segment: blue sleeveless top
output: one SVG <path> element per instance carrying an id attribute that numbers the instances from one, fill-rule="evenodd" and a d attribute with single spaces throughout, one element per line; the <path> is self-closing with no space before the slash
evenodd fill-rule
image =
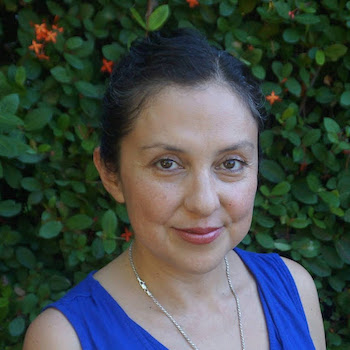
<path id="1" fill-rule="evenodd" d="M 90 273 L 85 279 L 72 289 L 60 300 L 47 306 L 55 308 L 62 312 L 72 325 L 78 336 L 83 350 L 109 350 L 113 349 L 124 350 L 166 350 L 166 348 L 146 331 L 129 317 L 115 300 Z M 255 278 L 267 325 L 270 345 L 270 350 L 310 350 L 315 349 L 309 331 L 305 315 L 295 283 L 287 267 L 279 255 L 274 253 L 264 254 L 249 252 L 236 248 L 236 252 Z"/>

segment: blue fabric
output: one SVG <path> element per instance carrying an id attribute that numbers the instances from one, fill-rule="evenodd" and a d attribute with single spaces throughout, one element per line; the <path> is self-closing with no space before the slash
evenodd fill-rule
<path id="1" fill-rule="evenodd" d="M 112 297 L 91 274 L 79 284 L 71 290 L 60 300 L 47 306 L 60 310 L 72 324 L 80 340 L 83 350 L 109 350 L 113 349 L 124 350 L 166 350 L 166 348 L 129 317 Z M 260 254 L 244 251 L 237 248 L 235 250 L 255 278 L 266 319 L 271 350 L 310 350 L 315 349 L 310 336 L 306 319 L 295 283 L 288 269 L 281 258 L 276 254 Z"/>

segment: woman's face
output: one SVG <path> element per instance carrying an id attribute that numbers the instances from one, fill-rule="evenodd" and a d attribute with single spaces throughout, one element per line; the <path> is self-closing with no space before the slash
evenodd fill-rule
<path id="1" fill-rule="evenodd" d="M 140 114 L 132 131 L 122 140 L 121 149 L 119 182 L 111 192 L 120 203 L 125 201 L 136 239 L 135 250 L 143 252 L 143 258 L 149 258 L 192 273 L 209 271 L 222 261 L 224 255 L 244 238 L 250 227 L 257 184 L 258 156 L 258 132 L 256 123 L 248 108 L 244 106 L 240 99 L 227 88 L 216 84 L 211 84 L 198 88 L 184 89 L 172 87 L 166 89 L 156 96 Z"/>

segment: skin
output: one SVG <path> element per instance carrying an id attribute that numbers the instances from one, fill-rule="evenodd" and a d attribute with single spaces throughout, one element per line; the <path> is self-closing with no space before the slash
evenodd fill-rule
<path id="1" fill-rule="evenodd" d="M 135 235 L 133 254 L 135 265 L 139 274 L 159 301 L 181 325 L 200 349 L 224 349 L 240 348 L 235 301 L 227 285 L 223 257 L 227 255 L 231 268 L 231 279 L 240 298 L 247 349 L 268 349 L 269 345 L 265 320 L 255 281 L 240 259 L 232 250 L 246 235 L 250 227 L 257 184 L 258 159 L 257 126 L 249 110 L 226 86 L 213 83 L 198 88 L 184 89 L 170 87 L 155 97 L 140 114 L 132 131 L 122 140 L 120 173 L 116 175 L 106 170 L 97 149 L 94 154 L 94 161 L 106 189 L 118 202 L 126 204 Z M 127 254 L 123 254 L 93 275 L 115 299 L 129 316 L 167 347 L 175 350 L 189 348 L 174 326 L 140 288 L 130 267 Z M 63 315 L 56 310 L 50 309 L 41 314 L 28 329 L 24 349 L 80 349 L 79 341 L 73 329 Z M 300 294 L 313 340 L 317 350 L 325 349 L 324 333 L 316 289 L 310 275 L 296 262 L 284 259 L 294 278 Z M 179 229 L 214 227 L 219 229 L 220 233 L 214 241 L 206 244 L 194 244 L 182 238 Z M 64 344 L 56 338 L 65 333 Z"/>

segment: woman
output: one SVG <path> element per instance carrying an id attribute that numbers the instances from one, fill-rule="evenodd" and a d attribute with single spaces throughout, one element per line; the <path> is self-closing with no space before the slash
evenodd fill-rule
<path id="1" fill-rule="evenodd" d="M 126 205 L 136 239 L 129 250 L 79 284 L 62 299 L 45 310 L 31 325 L 26 336 L 24 349 L 205 349 L 325 349 L 324 333 L 316 289 L 310 276 L 300 265 L 276 255 L 248 253 L 235 248 L 248 232 L 252 217 L 258 170 L 258 138 L 263 122 L 259 109 L 261 99 L 258 87 L 241 63 L 228 54 L 210 46 L 199 34 L 183 30 L 168 36 L 156 34 L 132 47 L 130 54 L 122 60 L 113 74 L 104 102 L 105 108 L 101 147 L 95 150 L 94 160 L 104 186 L 115 200 Z"/>

